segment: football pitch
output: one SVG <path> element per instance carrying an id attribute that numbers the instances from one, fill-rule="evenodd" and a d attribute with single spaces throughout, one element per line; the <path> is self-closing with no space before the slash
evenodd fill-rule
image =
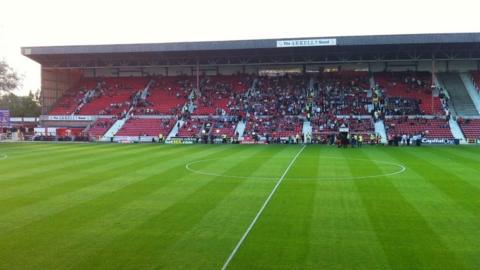
<path id="1" fill-rule="evenodd" d="M 244 145 L 202 145 L 180 146 L 171 145 L 71 144 L 40 143 L 12 144 L 2 143 L 0 147 L 0 269 L 278 269 L 480 269 L 480 148 L 475 146 L 365 147 L 358 149 L 339 149 L 327 146 L 277 145 L 254 146 Z"/>

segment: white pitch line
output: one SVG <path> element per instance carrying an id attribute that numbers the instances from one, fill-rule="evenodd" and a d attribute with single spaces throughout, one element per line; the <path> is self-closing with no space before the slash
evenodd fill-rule
<path id="1" fill-rule="evenodd" d="M 8 155 L 6 154 L 0 154 L 0 160 L 4 160 L 8 158 Z"/>
<path id="2" fill-rule="evenodd" d="M 295 180 L 323 180 L 327 181 L 332 180 L 358 180 L 375 178 L 384 177 L 394 176 L 402 173 L 406 171 L 406 167 L 404 165 L 391 162 L 369 159 L 353 158 L 349 158 L 349 160 L 371 161 L 371 162 L 380 164 L 384 164 L 398 167 L 400 169 L 398 171 L 390 172 L 385 174 L 373 175 L 358 176 L 342 177 L 290 177 L 290 179 Z M 208 161 L 219 160 L 219 158 L 214 158 L 212 159 L 207 159 L 194 161 L 186 164 L 185 169 L 193 173 L 203 175 L 218 177 L 222 177 L 240 179 L 270 180 L 278 179 L 276 177 L 248 176 L 227 175 L 223 174 L 219 174 L 211 172 L 205 172 L 197 170 L 191 168 L 191 165 Z M 344 158 L 337 157 L 331 156 L 323 156 L 320 158 L 337 159 L 344 160 Z"/>
<path id="3" fill-rule="evenodd" d="M 259 218 L 268 204 L 271 199 L 279 186 L 283 181 L 290 169 L 293 165 L 299 156 L 303 151 L 307 147 L 304 144 L 302 147 L 292 160 L 281 176 L 261 207 L 252 221 L 245 232 L 242 236 L 229 256 L 223 265 L 221 270 L 225 270 L 238 251 Z"/>

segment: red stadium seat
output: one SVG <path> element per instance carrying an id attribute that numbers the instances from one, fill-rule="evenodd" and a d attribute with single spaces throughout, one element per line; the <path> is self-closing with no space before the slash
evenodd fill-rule
<path id="1" fill-rule="evenodd" d="M 424 134 L 426 139 L 454 139 L 448 123 L 445 119 L 426 119 L 422 118 L 412 119 L 406 119 L 404 118 L 388 119 L 384 122 L 387 129 L 389 135 L 413 135 Z"/>
<path id="2" fill-rule="evenodd" d="M 458 122 L 467 140 L 475 140 L 480 139 L 480 119 L 467 119 L 469 120 L 463 119 L 459 119 Z"/>
<path id="3" fill-rule="evenodd" d="M 175 118 L 161 119 L 157 119 L 135 118 L 129 118 L 122 128 L 115 136 L 158 136 L 161 134 L 166 138 L 174 126 L 176 122 Z"/>

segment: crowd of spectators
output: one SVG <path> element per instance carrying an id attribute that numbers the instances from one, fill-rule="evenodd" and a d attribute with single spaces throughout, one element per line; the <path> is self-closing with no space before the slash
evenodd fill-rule
<path id="1" fill-rule="evenodd" d="M 368 114 L 368 105 L 371 101 L 367 94 L 369 88 L 368 83 L 368 74 L 363 72 L 353 73 L 346 73 L 332 74 L 328 73 L 319 75 L 316 79 L 310 93 L 312 102 L 310 105 L 308 112 L 312 115 L 326 114 L 327 113 L 337 115 L 364 115 Z"/>
<path id="2" fill-rule="evenodd" d="M 385 128 L 388 135 L 388 140 L 394 142 L 400 138 L 404 139 L 407 138 L 418 137 L 430 139 L 444 139 L 448 140 L 453 139 L 453 136 L 450 129 L 449 124 L 447 119 L 443 118 L 436 117 L 431 119 L 420 117 L 416 117 L 412 118 L 410 117 L 404 116 L 402 117 L 392 118 L 386 119 L 385 124 Z"/>
<path id="3" fill-rule="evenodd" d="M 252 116 L 271 116 L 276 117 L 301 115 L 305 108 L 307 103 L 307 89 L 308 77 L 303 75 L 296 75 L 287 74 L 287 75 L 274 77 L 270 76 L 261 76 L 256 79 L 255 86 L 250 90 L 247 98 L 243 103 L 243 111 Z"/>
<path id="4" fill-rule="evenodd" d="M 267 141 L 271 139 L 277 139 L 295 137 L 301 137 L 302 135 L 303 120 L 300 118 L 295 116 L 293 117 L 267 116 L 269 117 L 259 116 L 253 116 L 247 120 L 244 136 L 250 137 L 256 140 L 258 140 L 262 137 L 266 138 Z"/>
<path id="5" fill-rule="evenodd" d="M 341 128 L 348 128 L 352 134 L 360 134 L 368 140 L 374 132 L 373 120 L 365 116 L 371 115 L 374 120 L 396 118 L 385 123 L 391 136 L 415 136 L 396 129 L 405 125 L 404 121 L 431 128 L 432 121 L 423 122 L 424 118 L 408 119 L 404 116 L 432 114 L 438 115 L 438 109 L 434 106 L 436 101 L 441 101 L 441 110 L 449 117 L 448 99 L 441 89 L 438 89 L 439 97 L 432 97 L 431 74 L 421 72 L 386 72 L 374 74 L 377 84 L 370 90 L 370 75 L 366 72 L 323 72 L 315 75 L 307 74 L 287 74 L 276 76 L 257 76 L 245 74 L 200 76 L 198 90 L 195 76 L 154 76 L 146 78 L 100 79 L 87 85 L 74 95 L 70 93 L 70 99 L 76 103 L 76 114 L 84 114 L 88 111 L 101 115 L 114 115 L 120 118 L 128 115 L 170 115 L 186 120 L 186 124 L 179 130 L 179 136 L 201 137 L 206 135 L 210 138 L 239 137 L 235 132 L 237 121 L 246 121 L 245 137 L 254 138 L 263 138 L 274 141 L 280 138 L 288 138 L 296 141 L 298 137 L 303 138 L 302 129 L 304 119 L 312 122 L 312 141 L 335 137 Z M 448 122 L 437 127 L 441 130 L 448 129 Z M 418 133 L 427 137 L 430 131 L 426 130 Z M 143 89 L 149 84 L 148 91 Z M 103 123 L 94 123 L 100 127 Z M 92 104 L 103 105 L 96 107 Z"/>
<path id="6" fill-rule="evenodd" d="M 405 115 L 441 115 L 448 114 L 448 101 L 445 95 L 442 95 L 442 89 L 432 89 L 432 75 L 428 72 L 418 72 L 408 71 L 406 72 L 383 72 L 374 74 L 376 84 L 373 90 L 373 95 L 375 108 L 374 113 L 381 118 L 381 116 L 396 115 L 396 116 Z M 438 96 L 434 91 L 438 92 Z"/>
<path id="7" fill-rule="evenodd" d="M 419 115 L 423 113 L 420 110 L 419 104 L 420 100 L 410 98 L 392 97 L 386 97 L 383 109 L 383 113 L 387 115 L 393 115 L 397 116 L 404 115 Z"/>
<path id="8" fill-rule="evenodd" d="M 139 92 L 138 97 L 134 98 L 135 114 L 146 115 L 171 115 L 180 116 L 186 108 L 185 106 L 189 96 L 193 89 L 193 84 L 191 76 L 174 76 L 170 77 L 160 76 L 153 77 L 153 83 L 150 87 L 149 91 L 145 93 Z"/>
<path id="9" fill-rule="evenodd" d="M 217 75 L 219 76 L 201 77 L 199 84 L 199 91 L 196 92 L 195 102 L 196 108 L 194 114 L 201 115 L 220 115 L 224 116 L 229 115 L 234 115 L 240 111 L 242 102 L 244 100 L 246 92 L 252 85 L 252 77 L 247 75 L 231 75 L 227 76 Z"/>
<path id="10" fill-rule="evenodd" d="M 331 140 L 331 138 L 338 135 L 341 128 L 345 128 L 349 130 L 349 133 L 354 134 L 362 134 L 366 139 L 370 138 L 370 135 L 375 133 L 373 124 L 371 118 L 364 118 L 349 116 L 351 117 L 338 117 L 332 114 L 327 114 L 323 115 L 318 115 L 311 119 L 312 130 L 312 134 L 315 139 L 324 140 Z"/>
<path id="11" fill-rule="evenodd" d="M 90 124 L 90 128 L 109 128 L 116 120 L 116 118 L 102 118 L 98 119 L 91 125 Z"/>

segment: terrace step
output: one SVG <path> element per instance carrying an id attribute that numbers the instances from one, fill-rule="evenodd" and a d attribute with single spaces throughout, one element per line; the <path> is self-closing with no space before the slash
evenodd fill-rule
<path id="1" fill-rule="evenodd" d="M 305 137 L 305 141 L 306 141 L 306 137 L 308 133 L 309 134 L 311 138 L 312 133 L 312 129 L 311 122 L 309 121 L 304 121 L 303 124 L 302 132 Z"/>
<path id="2" fill-rule="evenodd" d="M 370 89 L 375 89 L 376 85 L 376 83 L 373 75 L 369 77 L 369 81 Z"/>
<path id="3" fill-rule="evenodd" d="M 127 119 L 125 118 L 124 118 L 116 121 L 110 128 L 103 136 L 101 139 L 101 141 L 110 141 L 112 137 L 114 137 L 117 132 L 123 127 Z"/>
<path id="4" fill-rule="evenodd" d="M 455 139 L 459 139 L 461 144 L 466 144 L 467 142 L 463 133 L 457 121 L 450 119 L 449 122 L 449 124 L 452 134 L 453 135 Z"/>
<path id="5" fill-rule="evenodd" d="M 235 134 L 239 134 L 239 139 L 243 139 L 243 135 L 245 130 L 246 124 L 246 122 L 244 121 L 239 121 L 237 124 L 235 131 Z"/>
<path id="6" fill-rule="evenodd" d="M 116 120 L 115 119 L 107 118 L 101 118 L 99 117 L 86 128 L 85 127 L 84 132 L 88 134 L 91 139 L 97 140 L 101 140 L 106 132 L 110 129 L 111 125 L 113 125 L 114 124 Z"/>
<path id="7" fill-rule="evenodd" d="M 169 140 L 173 137 L 175 137 L 182 126 L 184 125 L 185 121 L 181 120 L 178 120 L 175 124 L 174 126 L 168 135 L 166 139 Z"/>
<path id="8" fill-rule="evenodd" d="M 456 112 L 457 115 L 462 116 L 478 116 L 479 112 L 473 102 L 471 97 L 467 90 L 465 85 L 458 73 L 442 73 L 437 76 L 441 82 L 450 95 L 451 104 Z"/>
<path id="9" fill-rule="evenodd" d="M 375 123 L 375 133 L 379 135 L 380 135 L 381 139 L 381 143 L 387 143 L 387 137 L 385 127 L 383 120 L 381 120 L 376 122 Z"/>
<path id="10" fill-rule="evenodd" d="M 475 86 L 472 79 L 471 75 L 468 73 L 460 73 L 460 76 L 471 99 L 477 111 L 480 113 L 480 95 Z"/>

